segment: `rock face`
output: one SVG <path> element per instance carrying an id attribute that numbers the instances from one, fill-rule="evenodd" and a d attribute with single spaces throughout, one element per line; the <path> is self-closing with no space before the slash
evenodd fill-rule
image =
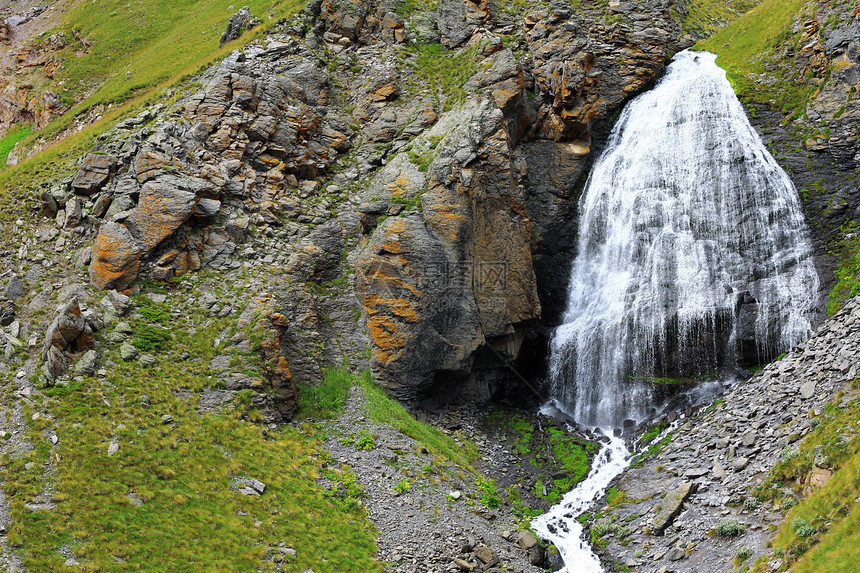
<path id="1" fill-rule="evenodd" d="M 841 392 L 849 391 L 857 376 L 860 333 L 860 297 L 852 299 L 841 311 L 822 325 L 813 337 L 722 397 L 723 401 L 710 408 L 693 412 L 672 431 L 670 441 L 658 452 L 633 463 L 617 482 L 618 489 L 626 494 L 627 502 L 610 511 L 615 519 L 626 523 L 631 533 L 622 546 L 618 539 L 609 540 L 603 562 L 624 563 L 638 571 L 655 572 L 670 569 L 677 573 L 728 570 L 737 547 L 750 548 L 752 562 L 764 554 L 771 560 L 770 542 L 775 534 L 769 526 L 784 521 L 784 514 L 768 501 L 752 512 L 744 502 L 770 469 L 814 427 L 813 414 L 824 412 L 824 406 Z M 800 488 L 820 488 L 831 476 L 826 456 L 816 456 Z M 715 544 L 707 532 L 729 518 L 738 521 L 744 532 Z"/>
<path id="2" fill-rule="evenodd" d="M 514 324 L 538 317 L 540 312 L 529 246 L 531 231 L 522 191 L 518 186 L 503 113 L 487 100 L 443 118 L 425 137 L 441 139 L 425 176 L 415 177 L 403 156 L 398 162 L 404 168 L 384 170 L 372 187 L 390 191 L 388 196 L 367 198 L 389 209 L 392 199 L 420 196 L 422 213 L 388 219 L 379 226 L 361 252 L 356 286 L 368 317 L 368 326 L 374 350 L 372 364 L 376 377 L 396 396 L 405 402 L 427 397 L 434 371 L 466 371 L 473 352 L 488 339 L 514 335 Z M 391 165 L 398 165 L 396 156 Z"/>

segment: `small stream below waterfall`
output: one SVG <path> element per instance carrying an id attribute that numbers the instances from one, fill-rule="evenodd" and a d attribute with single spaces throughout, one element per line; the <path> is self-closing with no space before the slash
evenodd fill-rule
<path id="1" fill-rule="evenodd" d="M 604 571 L 598 557 L 593 553 L 590 543 L 584 536 L 584 527 L 576 518 L 587 512 L 595 501 L 602 496 L 611 482 L 627 468 L 634 454 L 643 452 L 651 443 L 657 443 L 679 426 L 685 417 L 681 415 L 659 435 L 646 444 L 639 444 L 633 453 L 628 447 L 628 440 L 616 434 L 616 430 L 595 428 L 591 431 L 601 443 L 601 449 L 592 461 L 592 466 L 587 477 L 545 513 L 535 518 L 531 524 L 533 530 L 543 539 L 554 544 L 567 567 L 558 573 L 600 573 Z M 688 408 L 708 404 L 727 391 L 739 381 L 733 379 L 725 382 L 715 381 L 702 384 L 683 392 L 659 409 L 661 415 Z M 570 420 L 570 416 L 556 402 L 552 401 L 541 407 L 541 414 L 551 417 Z"/>
<path id="2" fill-rule="evenodd" d="M 580 484 L 564 496 L 560 503 L 552 507 L 548 512 L 537 517 L 531 523 L 533 530 L 542 538 L 554 544 L 566 565 L 565 571 L 569 573 L 601 573 L 603 569 L 597 556 L 592 552 L 590 544 L 583 536 L 583 526 L 576 518 L 585 512 L 594 500 L 602 494 L 612 480 L 627 467 L 630 455 L 623 438 L 610 433 L 603 434 L 607 441 L 594 459 L 590 473 Z M 570 569 L 574 564 L 576 569 Z"/>

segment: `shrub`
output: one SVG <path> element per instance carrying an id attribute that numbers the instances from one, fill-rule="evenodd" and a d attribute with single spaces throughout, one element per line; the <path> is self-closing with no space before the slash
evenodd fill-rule
<path id="1" fill-rule="evenodd" d="M 411 489 L 411 485 L 409 481 L 405 479 L 403 479 L 395 486 L 394 490 L 399 494 L 403 494 Z"/>
<path id="2" fill-rule="evenodd" d="M 628 534 L 628 529 L 624 526 L 617 523 L 610 517 L 598 519 L 591 528 L 592 539 L 604 537 L 608 535 L 614 535 L 619 538 L 624 537 Z"/>
<path id="3" fill-rule="evenodd" d="M 751 497 L 744 499 L 743 506 L 745 510 L 752 512 L 758 509 L 761 503 L 755 498 Z"/>
<path id="4" fill-rule="evenodd" d="M 376 448 L 376 443 L 374 437 L 370 434 L 366 432 L 362 432 L 356 441 L 355 445 L 357 450 L 371 450 Z"/>
<path id="5" fill-rule="evenodd" d="M 501 499 L 498 493 L 497 486 L 493 480 L 481 477 L 477 477 L 476 484 L 480 493 L 480 502 L 489 509 L 498 509 L 500 506 Z"/>
<path id="6" fill-rule="evenodd" d="M 792 522 L 792 528 L 797 536 L 801 538 L 811 537 L 816 534 L 816 529 L 812 526 L 808 520 L 801 518 L 795 518 Z"/>
<path id="7" fill-rule="evenodd" d="M 166 345 L 172 338 L 170 331 L 159 326 L 151 325 L 146 324 L 139 327 L 132 343 L 139 350 L 145 352 L 164 349 Z"/>
<path id="8" fill-rule="evenodd" d="M 747 547 L 741 547 L 736 550 L 735 557 L 741 562 L 745 561 L 752 556 L 752 550 Z"/>
<path id="9" fill-rule="evenodd" d="M 800 456 L 800 452 L 798 448 L 794 446 L 786 446 L 781 450 L 780 455 L 780 461 L 784 462 L 788 462 Z"/>
<path id="10" fill-rule="evenodd" d="M 735 537 L 743 534 L 745 530 L 744 526 L 735 519 L 731 518 L 726 518 L 717 525 L 715 529 L 716 534 L 722 537 Z"/>

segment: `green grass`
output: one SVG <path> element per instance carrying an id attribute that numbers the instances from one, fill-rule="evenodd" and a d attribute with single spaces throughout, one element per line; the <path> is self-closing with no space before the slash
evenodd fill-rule
<path id="1" fill-rule="evenodd" d="M 480 66 L 477 60 L 479 51 L 479 46 L 471 46 L 462 50 L 456 51 L 446 49 L 441 43 L 432 44 L 417 44 L 410 46 L 409 51 L 412 56 L 409 64 L 419 79 L 422 88 L 430 87 L 433 91 L 442 101 L 442 111 L 450 110 L 456 105 L 465 101 L 467 94 L 464 88 L 466 81 L 479 70 Z"/>
<path id="2" fill-rule="evenodd" d="M 348 392 L 355 382 L 355 377 L 347 368 L 330 368 L 325 371 L 322 383 L 316 386 L 306 385 L 298 385 L 298 415 L 302 418 L 333 419 L 341 412 L 346 403 Z"/>
<path id="3" fill-rule="evenodd" d="M 498 409 L 487 417 L 487 423 L 504 431 L 505 438 L 524 462 L 530 464 L 539 470 L 539 476 L 533 490 L 534 495 L 554 503 L 560 501 L 562 495 L 570 490 L 587 476 L 590 466 L 590 461 L 599 449 L 599 443 L 584 440 L 559 428 L 547 424 L 541 432 L 527 417 Z M 546 487 L 546 494 L 542 493 Z"/>
<path id="4" fill-rule="evenodd" d="M 395 12 L 405 18 L 409 18 L 413 14 L 417 12 L 428 11 L 435 11 L 438 5 L 438 0 L 395 0 L 394 5 Z"/>
<path id="5" fill-rule="evenodd" d="M 120 361 L 115 350 L 105 350 L 115 363 L 106 379 L 88 378 L 81 383 L 53 388 L 24 409 L 28 436 L 35 446 L 30 452 L 3 457 L 0 473 L 13 518 L 8 540 L 30 571 L 65 571 L 60 547 L 70 547 L 80 562 L 79 572 L 129 571 L 275 571 L 280 542 L 296 550 L 296 557 L 285 557 L 284 570 L 329 572 L 382 570 L 374 558 L 376 533 L 357 498 L 360 494 L 348 473 L 326 467 L 328 460 L 315 425 L 287 426 L 272 430 L 247 421 L 257 418 L 246 391 L 224 414 L 198 414 L 198 390 L 220 386 L 208 364 L 222 349 L 214 347 L 214 338 L 236 331 L 231 319 L 212 319 L 187 313 L 175 319 L 174 343 L 158 356 L 157 366 L 149 369 Z M 54 469 L 54 510 L 30 511 L 24 506 L 44 490 L 44 469 L 50 462 Z M 263 496 L 246 496 L 231 489 L 232 480 L 239 477 L 257 478 L 268 486 Z M 151 305 L 146 316 L 129 319 L 135 332 L 161 311 L 159 305 Z M 327 491 L 317 483 L 323 471 L 338 485 Z M 45 436 L 50 430 L 61 438 L 54 452 Z M 107 456 L 108 444 L 114 440 L 120 447 L 114 456 Z M 140 406 L 142 395 L 148 395 L 151 407 Z M 134 297 L 136 305 L 145 305 L 145 297 Z M 177 394 L 180 389 L 192 390 L 190 397 Z M 180 357 L 183 350 L 192 356 L 185 361 Z M 174 422 L 165 424 L 165 414 Z"/>
<path id="6" fill-rule="evenodd" d="M 727 76 L 739 96 L 743 99 L 764 103 L 788 113 L 801 114 L 812 89 L 799 79 L 793 61 L 784 54 L 793 52 L 800 38 L 800 32 L 794 35 L 791 31 L 791 21 L 803 8 L 806 0 L 762 0 L 760 4 L 738 18 L 730 25 L 707 39 L 696 44 L 695 48 L 713 52 L 718 55 L 717 63 L 727 71 Z M 755 82 L 755 76 L 766 71 L 776 79 L 770 83 Z"/>
<path id="7" fill-rule="evenodd" d="M 841 308 L 845 301 L 860 293 L 860 227 L 852 221 L 840 230 L 840 239 L 836 241 L 830 250 L 830 254 L 834 255 L 838 261 L 838 265 L 835 271 L 837 281 L 830 293 L 827 307 L 828 315 L 832 316 Z"/>
<path id="8" fill-rule="evenodd" d="M 845 573 L 859 570 L 860 560 L 856 548 L 860 542 L 860 514 L 854 501 L 860 496 L 860 428 L 857 421 L 860 417 L 860 399 L 854 399 L 841 408 L 838 401 L 828 404 L 823 415 L 817 418 L 815 428 L 799 446 L 795 455 L 786 456 L 775 466 L 762 485 L 753 491 L 763 500 L 778 499 L 784 510 L 788 509 L 784 522 L 773 543 L 775 551 L 790 563 L 795 560 L 791 571 Z M 812 469 L 816 452 L 827 457 L 833 476 L 824 486 L 805 497 L 803 484 Z"/>
<path id="9" fill-rule="evenodd" d="M 63 32 L 71 42 L 61 53 L 63 68 L 56 78 L 64 82 L 58 94 L 68 104 L 80 101 L 83 95 L 92 92 L 84 101 L 84 105 L 120 102 L 171 79 L 175 74 L 190 71 L 189 66 L 196 67 L 216 54 L 223 54 L 236 47 L 238 42 L 219 49 L 220 37 L 234 11 L 228 11 L 226 3 L 213 0 L 144 0 L 131 3 L 124 0 L 100 0 L 96 2 L 80 2 L 67 15 L 57 31 Z M 304 4 L 299 0 L 249 0 L 242 5 L 248 5 L 252 13 L 267 24 L 272 20 L 291 14 Z M 88 49 L 76 40 L 76 36 L 84 39 L 91 45 Z M 77 57 L 75 51 L 87 50 L 85 55 Z"/>
<path id="10" fill-rule="evenodd" d="M 687 13 L 683 21 L 683 31 L 693 33 L 701 37 L 708 37 L 725 27 L 729 23 L 760 3 L 762 0 L 736 0 L 732 2 L 724 0 L 689 0 L 686 7 Z"/>
<path id="11" fill-rule="evenodd" d="M 416 419 L 398 402 L 388 397 L 382 388 L 377 385 L 372 381 L 369 371 L 365 371 L 361 376 L 357 377 L 356 382 L 362 389 L 366 398 L 369 417 L 378 423 L 389 425 L 418 442 L 432 454 L 436 456 L 442 456 L 456 463 L 466 470 L 475 473 L 473 464 L 481 457 L 474 443 L 465 439 L 456 439 L 427 424 L 421 422 Z"/>
<path id="12" fill-rule="evenodd" d="M 6 135 L 0 141 L 0 171 L 6 168 L 6 162 L 10 153 L 16 144 L 29 136 L 32 132 L 32 126 L 28 124 L 20 124 L 7 131 Z"/>

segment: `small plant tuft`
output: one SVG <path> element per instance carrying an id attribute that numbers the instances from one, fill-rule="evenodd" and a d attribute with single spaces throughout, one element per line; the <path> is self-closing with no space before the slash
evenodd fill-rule
<path id="1" fill-rule="evenodd" d="M 736 537 L 744 533 L 745 527 L 735 519 L 731 518 L 726 518 L 717 525 L 715 529 L 716 534 L 721 537 Z"/>

